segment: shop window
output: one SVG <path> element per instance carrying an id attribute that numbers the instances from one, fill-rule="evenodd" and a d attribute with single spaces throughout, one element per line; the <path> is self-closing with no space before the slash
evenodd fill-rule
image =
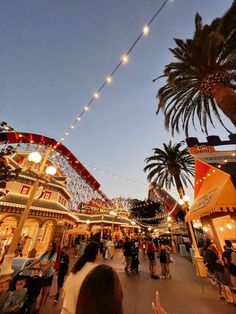
<path id="1" fill-rule="evenodd" d="M 27 195 L 29 191 L 30 187 L 28 186 L 23 185 L 22 189 L 21 190 L 21 194 Z"/>
<path id="2" fill-rule="evenodd" d="M 45 191 L 44 195 L 44 199 L 50 199 L 51 197 L 51 195 L 52 193 L 48 191 Z"/>

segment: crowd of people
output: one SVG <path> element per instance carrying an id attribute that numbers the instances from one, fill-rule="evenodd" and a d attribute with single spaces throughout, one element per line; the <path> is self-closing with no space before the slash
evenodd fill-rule
<path id="1" fill-rule="evenodd" d="M 18 275 L 14 278 L 12 288 L 0 286 L 0 313 L 38 313 L 41 306 L 45 304 L 48 299 L 55 272 L 57 273 L 57 290 L 55 295 L 51 296 L 51 300 L 57 301 L 62 297 L 62 314 L 91 314 L 95 313 L 100 314 L 106 313 L 115 314 L 123 314 L 123 308 L 122 304 L 123 296 L 122 288 L 117 274 L 114 269 L 106 264 L 98 264 L 98 255 L 103 256 L 104 260 L 113 258 L 114 254 L 114 249 L 113 242 L 110 238 L 106 238 L 102 241 L 85 241 L 85 239 L 80 239 L 76 244 L 78 259 L 69 273 L 69 266 L 70 258 L 68 253 L 68 247 L 62 247 L 54 242 L 51 243 L 47 251 L 32 262 L 25 268 L 29 270 L 33 268 L 33 277 L 35 281 L 29 285 L 27 276 Z M 140 254 L 148 261 L 150 276 L 151 280 L 171 278 L 170 271 L 170 264 L 172 260 L 170 240 L 164 238 L 158 239 L 153 239 L 150 237 L 145 239 L 125 237 L 122 246 L 124 265 L 124 272 L 128 275 L 133 271 L 138 272 Z M 226 240 L 222 255 L 212 240 L 206 240 L 201 246 L 201 250 L 204 260 L 209 272 L 219 287 L 220 294 L 225 294 L 225 290 L 227 286 L 236 287 L 236 254 L 230 241 Z M 163 314 L 167 312 L 160 305 L 158 292 L 155 301 L 152 305 L 153 313 L 158 314 Z M 158 258 L 161 266 L 157 267 Z M 160 269 L 160 274 L 157 273 L 157 268 Z M 75 256 L 75 250 L 71 256 Z"/>
<path id="2" fill-rule="evenodd" d="M 54 242 L 51 243 L 47 251 L 37 258 L 35 258 L 23 271 L 31 271 L 30 276 L 18 274 L 14 277 L 12 283 L 9 282 L 5 287 L 0 287 L 0 313 L 39 313 L 41 306 L 45 304 L 48 299 L 55 272 L 57 272 L 57 293 L 49 298 L 56 302 L 62 297 L 62 314 L 91 314 L 95 313 L 100 314 L 106 313 L 115 314 L 123 314 L 123 293 L 119 277 L 113 268 L 104 264 L 98 264 L 98 257 L 101 250 L 101 243 L 94 241 L 87 242 L 82 240 L 85 244 L 84 249 L 68 274 L 70 259 L 67 246 L 62 248 Z M 139 262 L 138 257 L 142 243 L 136 239 L 131 239 L 127 237 L 124 242 L 122 248 L 125 261 L 125 271 L 128 275 L 132 270 L 138 271 L 138 266 Z M 158 255 L 158 249 L 150 238 L 146 243 L 147 249 L 145 253 L 149 261 L 151 279 L 161 278 L 155 274 L 154 262 L 151 260 L 149 251 L 151 242 L 154 250 L 154 255 Z M 102 254 L 105 259 L 114 257 L 114 248 L 108 243 L 112 240 L 108 238 L 104 240 Z M 160 305 L 154 305 L 153 309 L 153 313 L 165 313 L 159 311 Z M 99 290 L 96 284 L 99 282 Z M 104 255 L 104 251 L 109 251 Z M 11 284 L 10 290 L 8 285 Z"/>
<path id="3" fill-rule="evenodd" d="M 234 289 L 236 288 L 236 252 L 234 252 L 232 242 L 228 240 L 225 240 L 224 250 L 222 254 L 221 253 L 214 242 L 208 238 L 202 246 L 202 254 L 209 273 L 212 277 L 213 282 L 218 286 L 219 290 L 220 297 L 225 298 L 229 303 L 233 303 L 233 298 L 231 294 L 230 287 Z"/>

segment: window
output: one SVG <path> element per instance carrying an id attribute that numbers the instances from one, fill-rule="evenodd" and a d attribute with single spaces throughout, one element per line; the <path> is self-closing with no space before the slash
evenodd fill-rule
<path id="1" fill-rule="evenodd" d="M 52 193 L 48 191 L 45 191 L 44 195 L 44 199 L 50 199 Z"/>
<path id="2" fill-rule="evenodd" d="M 21 190 L 21 194 L 27 195 L 29 191 L 30 187 L 28 186 L 23 185 L 22 189 Z"/>

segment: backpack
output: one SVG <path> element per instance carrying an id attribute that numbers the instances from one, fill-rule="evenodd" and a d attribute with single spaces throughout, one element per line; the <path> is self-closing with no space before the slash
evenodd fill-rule
<path id="1" fill-rule="evenodd" d="M 153 244 L 154 243 L 148 243 L 147 250 L 147 255 L 149 260 L 154 260 L 155 256 L 155 248 Z"/>

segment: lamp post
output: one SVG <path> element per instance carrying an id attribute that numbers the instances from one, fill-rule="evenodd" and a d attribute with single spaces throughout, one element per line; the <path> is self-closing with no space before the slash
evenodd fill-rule
<path id="1" fill-rule="evenodd" d="M 193 228 L 192 223 L 191 221 L 187 221 L 187 225 L 191 236 L 193 250 L 194 252 L 194 257 L 196 264 L 196 271 L 198 276 L 206 277 L 207 275 L 207 271 L 203 258 L 200 254 L 197 244 L 194 231 Z M 189 196 L 185 195 L 183 191 L 181 191 L 182 193 L 182 197 L 179 201 L 179 204 L 182 205 L 183 208 L 186 213 L 189 209 Z"/>
<path id="2" fill-rule="evenodd" d="M 34 183 L 25 208 L 16 229 L 6 255 L 5 255 L 3 263 L 1 266 L 0 281 L 8 280 L 13 272 L 12 265 L 12 261 L 14 257 L 16 248 L 20 238 L 21 234 L 23 228 L 33 202 L 34 197 L 39 185 L 40 181 L 44 176 L 44 170 L 49 178 L 56 173 L 56 168 L 52 166 L 46 168 L 46 164 L 52 149 L 51 145 L 46 149 L 46 153 L 43 159 L 41 155 L 37 152 L 29 153 L 28 159 L 30 163 L 29 170 L 36 175 L 36 179 Z M 34 168 L 35 164 L 40 164 L 39 170 L 37 172 Z"/>

